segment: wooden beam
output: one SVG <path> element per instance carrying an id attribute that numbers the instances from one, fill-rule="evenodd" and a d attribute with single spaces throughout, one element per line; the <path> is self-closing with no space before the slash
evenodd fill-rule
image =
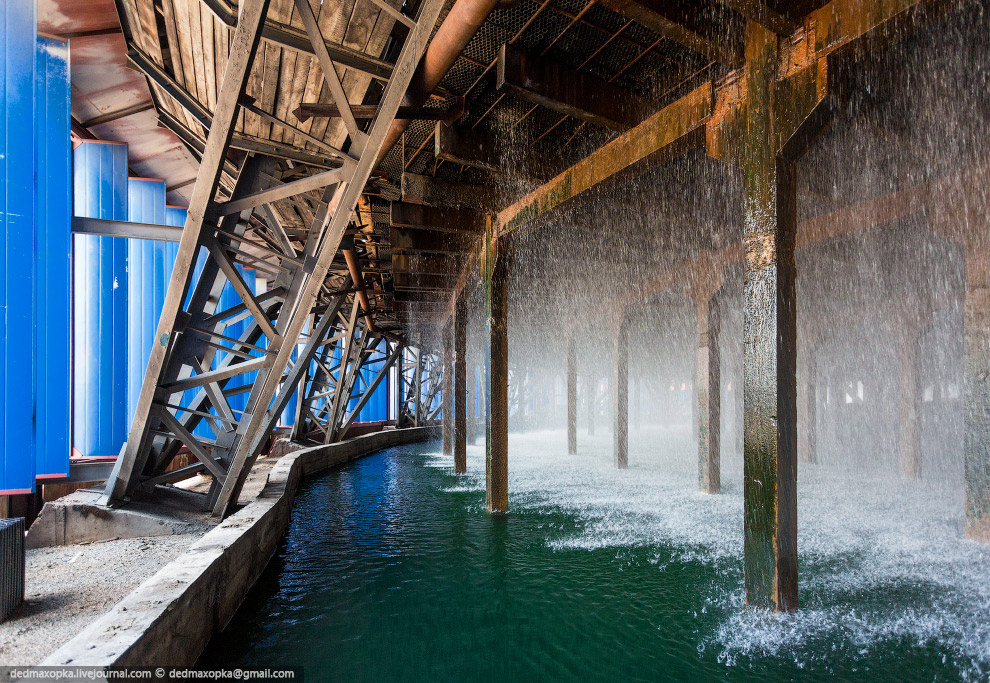
<path id="1" fill-rule="evenodd" d="M 729 40 L 716 40 L 702 35 L 670 18 L 671 11 L 663 0 L 601 0 L 605 6 L 655 31 L 661 35 L 690 49 L 710 59 L 734 68 L 742 65 L 744 60 L 741 47 L 731 44 Z"/>
<path id="2" fill-rule="evenodd" d="M 509 92 L 535 104 L 539 104 L 561 113 L 617 131 L 624 131 L 640 123 L 656 111 L 658 107 L 646 99 L 594 76 L 553 61 L 528 55 L 504 43 L 499 52 L 497 70 L 497 87 L 502 92 Z"/>
<path id="3" fill-rule="evenodd" d="M 393 227 L 432 230 L 444 232 L 460 232 L 476 234 L 481 234 L 484 230 L 484 220 L 481 214 L 470 209 L 436 208 L 421 204 L 415 204 L 403 202 L 392 202 L 390 208 L 390 222 Z"/>

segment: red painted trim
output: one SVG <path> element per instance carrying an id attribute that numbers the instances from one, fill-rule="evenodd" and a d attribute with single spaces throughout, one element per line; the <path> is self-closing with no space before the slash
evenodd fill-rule
<path id="1" fill-rule="evenodd" d="M 30 489 L 13 489 L 11 490 L 0 490 L 0 495 L 15 495 L 30 494 L 34 492 Z"/>
<path id="2" fill-rule="evenodd" d="M 70 475 L 66 474 L 54 474 L 36 475 L 37 480 L 45 479 L 66 478 Z"/>
<path id="3" fill-rule="evenodd" d="M 164 179 L 155 178 L 139 177 L 129 176 L 129 180 L 143 181 L 154 182 L 158 182 L 165 183 Z"/>

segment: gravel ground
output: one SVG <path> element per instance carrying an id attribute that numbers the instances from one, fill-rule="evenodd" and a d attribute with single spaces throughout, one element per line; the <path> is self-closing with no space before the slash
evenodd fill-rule
<path id="1" fill-rule="evenodd" d="M 27 551 L 26 566 L 26 601 L 7 621 L 0 624 L 0 665 L 26 665 L 37 664 L 67 641 L 200 538 L 202 533 L 136 538 L 79 545 L 53 547 Z"/>
<path id="2" fill-rule="evenodd" d="M 21 666 L 39 663 L 167 564 L 181 554 L 213 527 L 208 513 L 180 513 L 176 516 L 193 525 L 195 532 L 167 536 L 143 537 L 28 550 L 26 557 L 26 602 L 6 622 L 0 623 L 0 666 Z M 239 504 L 250 502 L 260 493 L 277 458 L 261 458 L 251 471 L 239 497 Z M 187 489 L 205 491 L 209 488 L 209 477 L 197 477 L 185 483 Z M 0 674 L 0 683 L 7 679 Z"/>

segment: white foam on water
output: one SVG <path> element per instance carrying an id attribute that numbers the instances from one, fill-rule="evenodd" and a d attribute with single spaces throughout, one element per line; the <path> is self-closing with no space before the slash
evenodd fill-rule
<path id="1" fill-rule="evenodd" d="M 900 479 L 897 473 L 850 471 L 802 463 L 799 467 L 799 556 L 802 609 L 794 614 L 770 614 L 744 607 L 741 565 L 743 546 L 742 456 L 723 454 L 721 495 L 698 493 L 696 449 L 690 429 L 656 427 L 630 431 L 629 469 L 619 470 L 612 465 L 612 435 L 606 431 L 590 438 L 579 431 L 577 455 L 567 455 L 564 431 L 541 431 L 510 435 L 510 508 L 518 512 L 559 510 L 577 519 L 577 529 L 547 529 L 547 543 L 553 549 L 657 548 L 651 562 L 664 569 L 660 558 L 709 563 L 734 578 L 704 597 L 704 608 L 725 615 L 715 633 L 699 634 L 699 649 L 716 648 L 720 661 L 731 666 L 752 658 L 786 657 L 801 665 L 838 658 L 847 661 L 867 656 L 876 643 L 895 641 L 938 648 L 967 679 L 979 680 L 990 674 L 990 547 L 963 539 L 963 482 Z M 468 447 L 468 473 L 451 491 L 484 490 L 485 477 L 484 444 Z M 441 455 L 429 457 L 430 466 L 452 468 L 452 459 Z"/>

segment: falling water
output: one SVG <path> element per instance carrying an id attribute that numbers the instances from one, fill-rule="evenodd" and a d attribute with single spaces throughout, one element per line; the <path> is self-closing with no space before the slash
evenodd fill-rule
<path id="1" fill-rule="evenodd" d="M 698 334 L 692 275 L 682 265 L 742 240 L 742 182 L 737 171 L 697 150 L 631 179 L 612 184 L 515 238 L 510 285 L 510 521 L 488 518 L 484 507 L 484 433 L 469 451 L 467 476 L 454 477 L 452 459 L 427 448 L 389 453 L 314 483 L 299 502 L 289 539 L 235 634 L 270 656 L 287 636 L 292 650 L 313 646 L 295 625 L 302 619 L 311 635 L 350 633 L 363 648 L 380 645 L 418 674 L 416 650 L 446 676 L 504 679 L 687 676 L 748 680 L 839 675 L 901 680 L 986 679 L 990 674 L 990 547 L 964 538 L 963 406 L 965 259 L 958 235 L 986 217 L 990 62 L 987 12 L 973 7 L 935 21 L 904 40 L 836 65 L 844 86 L 832 122 L 798 163 L 798 521 L 800 610 L 790 614 L 770 614 L 744 606 L 742 568 L 743 266 L 730 260 L 721 271 L 721 485 L 716 496 L 698 492 L 696 361 Z M 612 467 L 613 375 L 617 302 L 623 302 L 629 332 L 629 469 Z M 578 454 L 566 455 L 566 345 L 573 334 L 578 358 Z M 469 309 L 468 367 L 484 367 L 484 292 L 475 277 Z M 388 677 L 400 671 L 342 644 L 346 653 L 313 660 L 336 673 L 361 670 L 343 654 Z M 531 166 L 519 145 L 505 161 L 514 169 L 508 193 L 547 170 Z M 316 572 L 305 552 L 341 554 L 324 584 L 300 589 Z M 340 524 L 310 543 L 316 512 Z M 271 661 L 242 649 L 217 660 Z M 576 594 L 601 615 L 598 623 L 577 611 Z M 498 661 L 514 653 L 497 642 L 500 635 L 518 649 L 519 661 Z M 461 652 L 475 643 L 491 646 L 491 662 L 485 651 Z M 630 612 L 616 616 L 608 612 L 610 599 Z M 574 630 L 543 620 L 573 619 Z M 498 558 L 487 555 L 492 544 L 505 543 Z M 442 602 L 444 614 L 415 598 Z M 512 628 L 541 641 L 527 644 Z M 525 125 L 510 137 L 526 140 Z"/>

